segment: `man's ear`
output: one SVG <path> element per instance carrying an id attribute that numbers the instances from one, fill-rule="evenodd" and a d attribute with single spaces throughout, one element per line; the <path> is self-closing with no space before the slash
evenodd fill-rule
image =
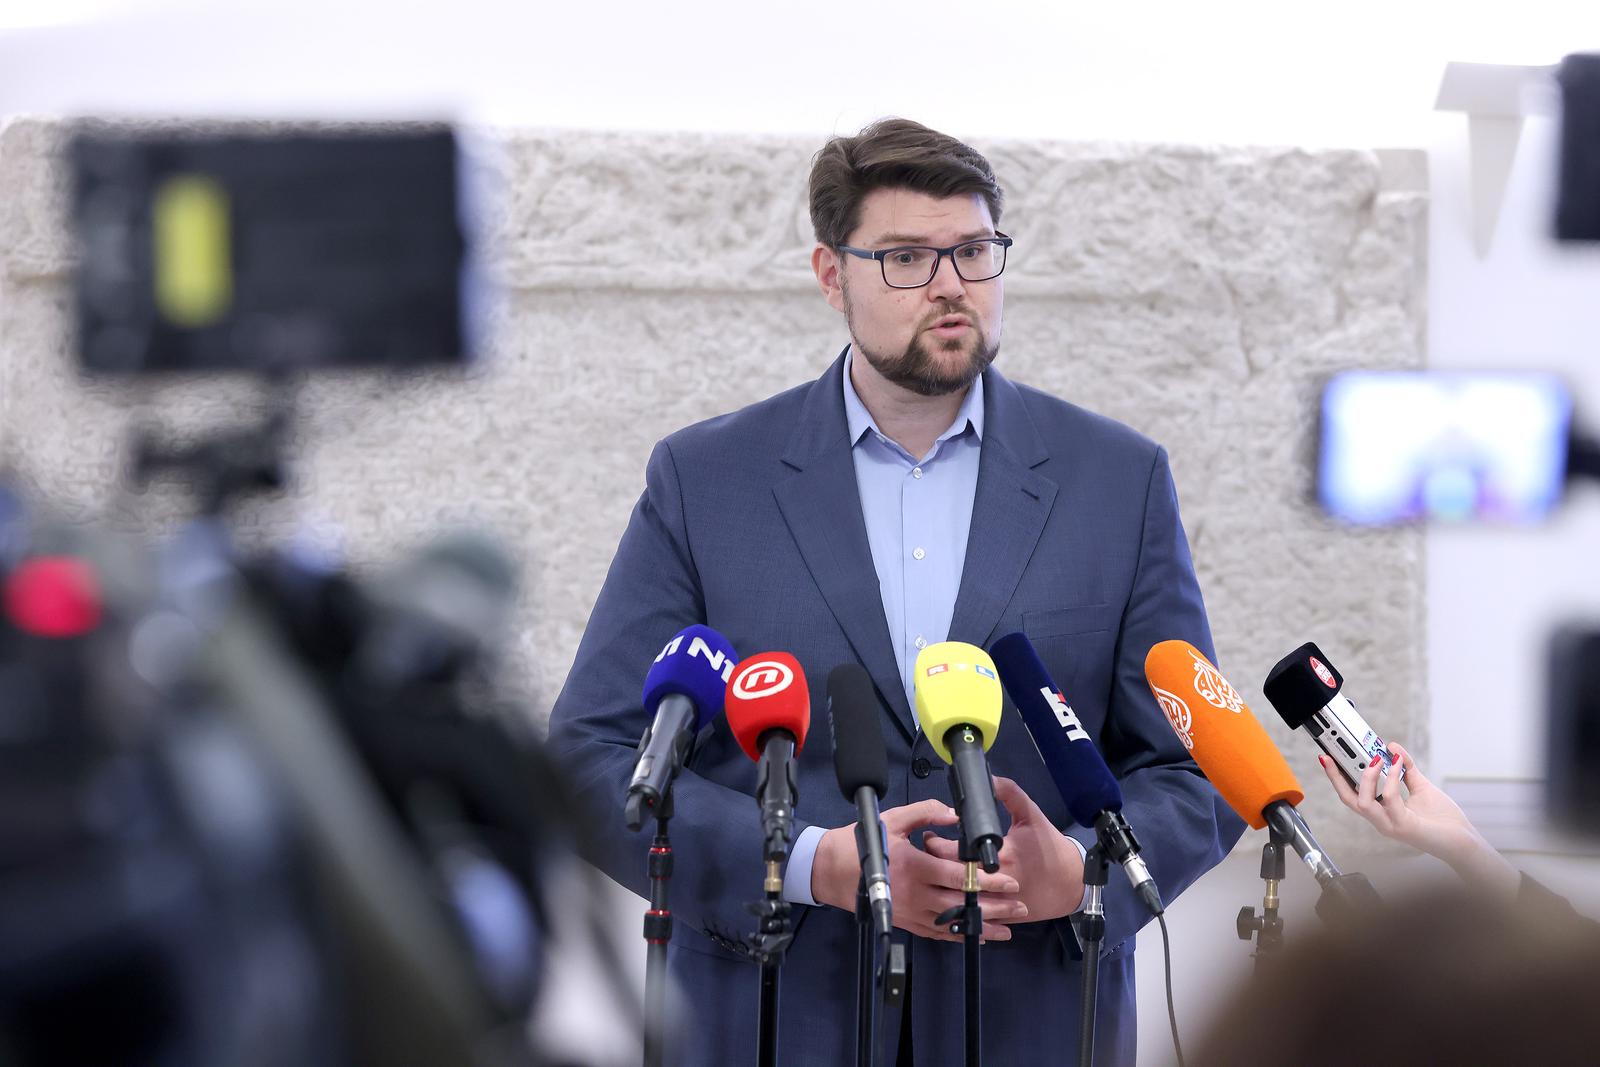
<path id="1" fill-rule="evenodd" d="M 842 274 L 843 265 L 838 254 L 831 248 L 820 243 L 813 249 L 812 260 L 813 270 L 819 284 L 819 288 L 830 306 L 842 313 L 844 309 L 844 300 Z"/>

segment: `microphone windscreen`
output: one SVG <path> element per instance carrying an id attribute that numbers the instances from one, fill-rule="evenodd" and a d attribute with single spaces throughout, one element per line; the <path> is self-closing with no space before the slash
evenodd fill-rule
<path id="1" fill-rule="evenodd" d="M 1279 799 L 1298 806 L 1305 794 L 1278 749 L 1240 696 L 1203 654 L 1186 641 L 1163 641 L 1152 648 L 1144 663 L 1147 682 L 1175 732 L 1217 790 L 1240 817 L 1257 830 L 1266 826 L 1262 810 Z"/>
<path id="2" fill-rule="evenodd" d="M 1314 643 L 1308 642 L 1287 655 L 1272 668 L 1263 687 L 1264 694 L 1290 729 L 1297 729 L 1328 704 L 1341 691 L 1343 679 Z"/>
<path id="3" fill-rule="evenodd" d="M 829 675 L 827 685 L 829 717 L 834 753 L 834 766 L 841 791 L 846 799 L 854 803 L 856 792 L 863 786 L 871 787 L 880 799 L 886 794 L 888 774 L 886 746 L 881 729 L 881 709 L 870 675 L 861 665 L 852 663 L 836 667 Z"/>
<path id="4" fill-rule="evenodd" d="M 726 688 L 726 716 L 729 727 L 742 750 L 753 760 L 761 759 L 761 738 L 772 730 L 783 730 L 794 736 L 797 755 L 803 748 L 810 722 L 810 701 L 806 678 L 795 656 L 784 652 L 766 652 L 749 657 L 735 668 Z"/>
<path id="5" fill-rule="evenodd" d="M 948 764 L 953 759 L 944 739 L 949 730 L 959 725 L 971 725 L 979 731 L 985 752 L 991 747 L 999 727 L 1003 703 L 1002 690 L 993 661 L 983 649 L 967 643 L 946 641 L 926 646 L 918 655 L 914 669 L 915 710 L 922 730 L 939 756 Z"/>
<path id="6" fill-rule="evenodd" d="M 1120 812 L 1123 803 L 1119 785 L 1085 729 L 1049 675 L 1031 642 L 1023 633 L 1012 633 L 996 641 L 991 649 L 1001 681 L 1019 711 L 1041 757 L 1075 822 L 1091 829 L 1102 811 Z"/>
<path id="7" fill-rule="evenodd" d="M 723 710 L 725 686 L 738 660 L 731 643 L 716 631 L 698 623 L 682 630 L 663 649 L 647 672 L 643 694 L 643 707 L 653 717 L 662 698 L 673 693 L 689 697 L 696 709 L 696 732 Z"/>

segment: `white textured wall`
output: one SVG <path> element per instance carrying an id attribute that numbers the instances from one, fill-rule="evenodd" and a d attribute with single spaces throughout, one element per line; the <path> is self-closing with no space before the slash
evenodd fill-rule
<path id="1" fill-rule="evenodd" d="M 1316 391 L 1323 375 L 1343 367 L 1420 365 L 1426 205 L 1420 153 L 1183 148 L 1003 141 L 982 142 L 1009 193 L 1003 228 L 1019 239 L 1007 272 L 1009 312 L 1001 365 L 1009 375 L 1129 422 L 1168 445 L 1224 671 L 1269 720 L 1258 686 L 1274 659 L 1312 638 L 1385 709 L 1385 729 L 1426 746 L 1422 539 L 1414 531 L 1355 535 L 1332 529 L 1307 506 Z M 502 285 L 483 362 L 471 372 L 389 380 L 350 373 L 306 385 L 293 496 L 248 507 L 242 517 L 249 537 L 282 537 L 308 517 L 339 526 L 357 562 L 381 560 L 447 522 L 482 521 L 511 539 L 527 570 L 515 666 L 541 715 L 564 675 L 656 439 L 687 422 L 737 407 L 819 373 L 845 340 L 842 322 L 818 297 L 811 276 L 803 178 L 820 138 L 495 131 L 474 138 L 481 170 L 501 193 L 488 215 L 483 246 L 490 275 Z M 253 387 L 234 381 L 159 385 L 81 381 L 72 366 L 64 175 L 52 157 L 64 127 L 55 121 L 13 120 L 0 129 L 0 452 L 34 489 L 73 517 L 159 531 L 182 511 L 171 488 L 136 497 L 114 490 L 130 422 L 151 417 L 188 431 L 229 423 L 260 409 Z M 1296 765 L 1318 774 L 1307 742 L 1279 734 Z M 1334 803 L 1320 787 L 1308 802 L 1313 813 Z"/>

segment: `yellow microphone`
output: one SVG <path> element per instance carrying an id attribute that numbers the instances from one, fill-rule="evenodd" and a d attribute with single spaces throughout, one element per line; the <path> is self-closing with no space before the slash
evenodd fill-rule
<path id="1" fill-rule="evenodd" d="M 999 869 L 998 853 L 1003 840 L 993 787 L 985 755 L 998 732 L 1002 708 L 1002 688 L 992 658 L 978 646 L 961 642 L 942 642 L 926 646 L 918 655 L 914 669 L 915 710 L 921 729 L 938 755 L 949 765 L 952 798 L 961 823 L 962 859 L 978 861 L 988 873 Z"/>

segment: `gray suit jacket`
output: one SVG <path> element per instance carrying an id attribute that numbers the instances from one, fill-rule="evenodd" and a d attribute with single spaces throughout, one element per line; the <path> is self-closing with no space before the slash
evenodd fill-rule
<path id="1" fill-rule="evenodd" d="M 777 649 L 795 654 L 811 682 L 813 730 L 800 758 L 796 828 L 843 826 L 856 818 L 834 780 L 826 721 L 825 678 L 836 665 L 858 661 L 871 673 L 882 701 L 891 775 L 884 807 L 949 796 L 946 776 L 909 709 L 882 607 L 858 496 L 842 398 L 842 355 L 820 379 L 739 411 L 683 429 L 658 444 L 648 463 L 645 489 L 625 532 L 551 719 L 550 740 L 600 818 L 599 862 L 615 879 L 644 896 L 649 829 L 630 835 L 622 825 L 622 800 L 646 717 L 640 703 L 643 676 L 662 645 L 682 627 L 699 621 L 727 636 L 741 656 Z M 985 374 L 986 427 L 967 553 L 949 638 L 984 646 L 1014 629 L 1026 632 L 1121 783 L 1128 818 L 1168 901 L 1224 856 L 1244 828 L 1189 759 L 1151 696 L 1143 675 L 1144 656 L 1160 640 L 1183 638 L 1212 656 L 1211 640 L 1164 450 L 1125 426 L 1004 378 L 992 367 Z M 759 974 L 740 943 L 756 926 L 745 905 L 761 898 L 762 844 L 755 794 L 756 770 L 720 719 L 707 728 L 675 789 L 672 971 L 698 1012 L 672 1062 L 691 1066 L 749 1063 L 755 1058 Z M 991 1063 L 1009 1065 L 1069 1062 L 1076 1056 L 1081 963 L 1066 920 L 1014 925 L 1012 940 L 983 947 L 983 1032 Z M 854 915 L 833 908 L 795 907 L 795 937 L 783 966 L 780 1032 L 785 1067 L 839 1067 L 854 1061 Z M 954 1067 L 962 1061 L 962 961 L 960 945 L 912 938 L 912 1008 L 918 1066 Z M 1100 971 L 1097 1063 L 1134 1063 L 1133 933 L 1148 919 L 1117 871 L 1106 892 L 1107 946 Z M 1015 778 L 1057 826 L 1092 844 L 1092 834 L 1075 826 L 1010 702 L 989 756 L 992 772 Z"/>

